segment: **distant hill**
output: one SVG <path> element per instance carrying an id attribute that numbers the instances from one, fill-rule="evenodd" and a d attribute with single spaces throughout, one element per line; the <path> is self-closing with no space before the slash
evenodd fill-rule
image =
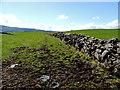
<path id="1" fill-rule="evenodd" d="M 42 30 L 30 28 L 22 28 L 16 27 L 12 27 L 1 25 L 0 26 L 0 32 L 18 32 L 31 31 L 45 31 L 47 30 Z"/>

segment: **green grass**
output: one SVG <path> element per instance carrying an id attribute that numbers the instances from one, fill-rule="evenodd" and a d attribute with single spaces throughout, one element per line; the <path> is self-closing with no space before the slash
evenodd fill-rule
<path id="1" fill-rule="evenodd" d="M 0 56 L 2 54 L 3 57 L 11 55 L 10 54 L 10 49 L 13 48 L 21 46 L 22 46 L 38 47 L 38 48 L 43 44 L 50 43 L 54 43 L 55 45 L 55 43 L 58 39 L 56 40 L 54 37 L 54 41 L 50 36 L 45 34 L 47 32 L 10 32 L 15 35 L 1 35 L 0 33 L 0 38 L 2 38 L 0 42 L 2 42 L 2 46 L 1 48 L 3 49 L 1 54 L 0 52 Z M 90 29 L 88 30 L 78 30 L 68 31 L 65 33 L 81 34 L 85 34 L 85 35 L 97 38 L 103 39 L 118 38 L 120 39 L 118 36 L 118 29 Z"/>
<path id="2" fill-rule="evenodd" d="M 79 34 L 84 34 L 84 35 L 93 37 L 103 39 L 117 38 L 119 38 L 120 40 L 120 37 L 117 36 L 119 36 L 118 33 L 118 29 L 90 29 L 86 30 L 76 30 L 68 31 L 65 33 Z"/>
<path id="3" fill-rule="evenodd" d="M 3 34 L 2 37 L 2 56 L 5 57 L 10 55 L 11 53 L 10 54 L 10 49 L 17 47 L 23 46 L 27 46 L 39 48 L 41 45 L 45 44 L 49 44 L 49 45 L 56 42 L 58 40 L 53 41 L 55 40 L 52 41 L 50 36 L 44 33 L 48 33 L 46 32 L 10 32 L 15 35 L 7 35 Z"/>
<path id="4" fill-rule="evenodd" d="M 49 33 L 47 32 L 12 32 L 10 33 L 15 35 L 8 35 L 2 34 L 2 57 L 5 58 L 6 58 L 12 55 L 11 49 L 18 47 L 24 47 L 22 46 L 28 47 L 35 48 L 37 49 L 44 45 L 45 45 L 49 48 L 53 50 L 57 50 L 59 52 L 60 49 L 63 53 L 64 50 L 68 52 L 68 53 L 70 52 L 66 50 L 69 50 L 70 47 L 58 39 L 59 38 L 52 37 L 49 35 L 45 33 Z"/>
<path id="5" fill-rule="evenodd" d="M 108 87 L 109 85 L 112 87 L 118 87 L 117 82 L 119 85 L 119 79 L 113 75 L 112 77 L 109 73 L 109 71 L 104 70 L 104 68 L 102 68 L 100 63 L 96 60 L 94 60 L 90 57 L 78 51 L 73 47 L 69 45 L 67 45 L 63 42 L 58 39 L 47 34 L 46 33 L 48 32 L 12 32 L 10 33 L 15 35 L 8 35 L 2 34 L 2 45 L 3 71 L 3 77 L 4 81 L 3 84 L 9 87 L 25 87 L 23 86 L 30 88 L 43 88 L 46 86 L 46 82 L 42 82 L 39 78 L 43 75 L 50 75 L 56 79 L 53 80 L 57 80 L 61 84 L 60 88 L 76 88 L 80 87 L 89 88 L 97 88 Z M 16 63 L 20 64 L 14 68 L 9 68 L 12 64 Z M 99 76 L 97 78 L 96 74 L 97 75 Z M 111 77 L 110 78 L 110 79 L 107 78 Z M 10 78 L 9 79 L 9 80 L 6 79 Z M 79 83 L 76 82 L 81 82 Z"/>

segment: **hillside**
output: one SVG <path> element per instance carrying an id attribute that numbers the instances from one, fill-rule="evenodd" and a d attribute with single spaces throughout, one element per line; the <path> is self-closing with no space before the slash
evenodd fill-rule
<path id="1" fill-rule="evenodd" d="M 103 39 L 117 38 L 119 38 L 120 40 L 120 37 L 118 37 L 119 35 L 118 34 L 119 32 L 118 31 L 120 30 L 116 29 L 87 29 L 85 30 L 75 30 L 64 32 L 66 33 L 79 34 L 84 34 L 84 35 L 93 37 Z"/>
<path id="2" fill-rule="evenodd" d="M 17 32 L 30 31 L 44 31 L 46 30 L 41 30 L 30 28 L 22 28 L 16 27 L 12 27 L 1 25 L 0 26 L 0 32 Z"/>
<path id="3" fill-rule="evenodd" d="M 60 88 L 64 88 L 68 89 L 73 88 L 73 89 L 78 88 L 76 89 L 85 88 L 99 88 L 97 89 L 106 88 L 116 88 L 114 89 L 120 88 L 119 86 L 120 82 L 120 79 L 115 76 L 109 71 L 102 67 L 102 63 L 100 63 L 97 61 L 81 52 L 77 51 L 73 46 L 67 45 L 62 41 L 59 39 L 46 34 L 46 32 L 12 32 L 10 33 L 14 35 L 9 35 L 3 34 L 1 35 L 3 40 L 3 45 L 2 49 L 3 53 L 2 61 L 3 71 L 2 75 L 3 77 L 3 87 L 4 89 L 9 88 Z"/>

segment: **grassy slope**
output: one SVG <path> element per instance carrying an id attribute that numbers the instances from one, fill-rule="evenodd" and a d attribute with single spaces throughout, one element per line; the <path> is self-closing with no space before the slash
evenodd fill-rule
<path id="1" fill-rule="evenodd" d="M 44 34 L 44 35 L 41 33 L 47 33 L 45 32 L 40 33 L 42 32 L 11 32 L 16 35 L 2 35 L 3 39 L 2 38 L 3 42 L 2 44 L 3 52 L 3 57 L 7 56 L 11 53 L 8 53 L 10 48 L 12 48 L 22 46 L 27 46 L 38 47 L 44 43 L 48 38 L 52 38 L 49 36 Z M 116 29 L 90 29 L 88 30 L 80 30 L 68 31 L 65 33 L 70 33 L 81 34 L 79 33 L 94 37 L 103 39 L 118 38 L 118 30 Z M 1 37 L 1 33 L 0 35 Z M 51 40 L 52 42 L 52 39 Z"/>
<path id="2" fill-rule="evenodd" d="M 61 86 L 59 87 L 64 88 L 84 88 L 95 88 L 110 87 L 108 86 L 114 87 L 119 86 L 116 84 L 119 84 L 120 80 L 115 77 L 116 76 L 111 76 L 108 71 L 104 70 L 100 65 L 100 63 L 95 60 L 91 59 L 90 57 L 83 54 L 75 50 L 75 48 L 65 44 L 57 38 L 49 36 L 50 35 L 44 34 L 47 32 L 13 32 L 11 33 L 15 35 L 2 35 L 3 39 L 3 58 L 6 58 L 4 62 L 3 63 L 3 73 L 4 85 L 8 85 L 8 87 L 21 87 L 36 88 L 34 87 L 41 88 L 45 88 L 47 84 L 39 80 L 40 76 L 45 74 L 49 75 L 59 82 Z M 10 65 L 14 64 L 15 63 L 19 63 L 19 65 L 14 68 L 9 69 Z M 8 78 L 11 77 L 10 79 Z"/>
<path id="3" fill-rule="evenodd" d="M 56 44 L 54 43 L 58 41 L 56 40 L 57 41 L 52 41 L 51 37 L 43 33 L 47 33 L 45 32 L 12 32 L 10 33 L 15 35 L 4 35 L 6 34 L 2 35 L 2 43 L 3 55 L 2 53 L 3 57 L 9 56 L 10 54 L 10 49 L 13 48 L 23 46 L 27 46 L 39 48 L 41 45 L 46 44 L 50 45 L 52 43 Z"/>
<path id="4" fill-rule="evenodd" d="M 97 38 L 104 39 L 117 38 L 119 38 L 120 39 L 118 36 L 118 29 L 89 29 L 87 30 L 77 30 L 69 31 L 65 32 L 68 33 L 81 34 L 85 34 L 85 35 Z"/>

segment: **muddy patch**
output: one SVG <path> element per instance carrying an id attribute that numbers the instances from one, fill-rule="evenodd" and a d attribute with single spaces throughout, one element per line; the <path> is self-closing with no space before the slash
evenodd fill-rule
<path id="1" fill-rule="evenodd" d="M 13 55 L 3 61 L 3 66 L 2 71 L 3 71 L 2 75 L 3 79 L 2 83 L 3 85 L 3 89 L 8 88 L 120 88 L 119 85 L 120 84 L 118 80 L 118 82 L 113 82 L 108 80 L 116 80 L 118 79 L 114 76 L 113 76 L 107 71 L 95 65 L 91 65 L 91 62 L 87 59 L 89 58 L 84 58 L 79 54 L 74 53 L 73 55 L 72 51 L 69 55 L 64 52 L 62 52 L 62 54 L 57 52 L 56 50 L 52 50 L 47 47 L 45 45 L 38 49 L 27 47 L 19 47 L 12 49 L 12 51 Z"/>

